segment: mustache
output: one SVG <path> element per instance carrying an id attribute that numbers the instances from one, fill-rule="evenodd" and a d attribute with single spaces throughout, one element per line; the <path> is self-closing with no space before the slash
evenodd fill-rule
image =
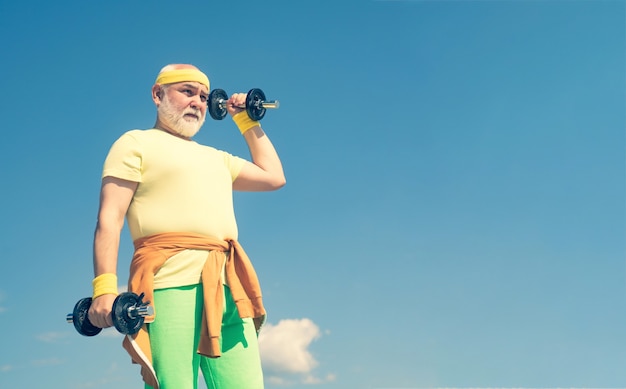
<path id="1" fill-rule="evenodd" d="M 182 116 L 189 114 L 195 115 L 196 116 L 200 119 L 202 116 L 201 111 L 197 109 L 192 108 L 188 108 L 183 112 Z"/>

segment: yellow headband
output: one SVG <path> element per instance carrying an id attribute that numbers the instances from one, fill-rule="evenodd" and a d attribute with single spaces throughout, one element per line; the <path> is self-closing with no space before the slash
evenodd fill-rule
<path id="1" fill-rule="evenodd" d="M 157 84 L 168 84 L 186 81 L 193 81 L 198 82 L 205 85 L 210 90 L 210 85 L 208 77 L 204 73 L 199 70 L 195 69 L 177 69 L 159 73 L 155 82 Z"/>

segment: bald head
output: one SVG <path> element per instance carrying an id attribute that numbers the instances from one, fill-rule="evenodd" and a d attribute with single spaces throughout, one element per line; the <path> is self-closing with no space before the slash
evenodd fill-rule
<path id="1" fill-rule="evenodd" d="M 187 81 L 188 82 L 198 82 L 206 86 L 209 91 L 210 89 L 210 85 L 208 77 L 195 66 L 188 64 L 169 64 L 162 68 L 157 77 L 155 84 L 164 85 Z"/>
<path id="2" fill-rule="evenodd" d="M 189 64 L 168 64 L 161 69 L 159 73 L 161 73 L 174 70 L 185 69 L 192 69 L 199 70 L 196 66 Z"/>

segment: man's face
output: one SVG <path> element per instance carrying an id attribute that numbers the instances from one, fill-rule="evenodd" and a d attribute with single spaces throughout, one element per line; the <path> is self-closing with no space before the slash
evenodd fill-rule
<path id="1" fill-rule="evenodd" d="M 162 123 L 175 133 L 186 138 L 191 138 L 197 133 L 204 123 L 206 115 L 208 93 L 206 85 L 196 82 L 182 82 L 180 83 L 172 84 L 165 88 L 161 98 L 161 102 L 158 107 L 157 112 Z"/>

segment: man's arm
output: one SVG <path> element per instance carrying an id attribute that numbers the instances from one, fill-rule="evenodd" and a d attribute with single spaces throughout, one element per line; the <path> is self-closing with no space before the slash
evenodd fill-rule
<path id="1" fill-rule="evenodd" d="M 248 162 L 243 167 L 233 184 L 233 189 L 241 191 L 269 191 L 276 190 L 285 185 L 286 181 L 281 162 L 277 153 L 273 145 L 260 126 L 255 126 L 244 133 L 244 137 L 248 145 L 252 159 L 252 163 Z"/>
<path id="2" fill-rule="evenodd" d="M 97 224 L 94 236 L 93 257 L 94 273 L 95 277 L 108 273 L 116 274 L 120 237 L 124 222 L 124 218 L 137 187 L 138 183 L 113 177 L 105 177 L 102 182 L 100 201 Z M 89 321 L 97 327 L 105 328 L 113 325 L 111 315 L 112 305 L 116 295 L 112 294 L 105 294 L 94 299 L 88 313 Z"/>
<path id="3" fill-rule="evenodd" d="M 233 189 L 241 191 L 269 191 L 276 190 L 285 185 L 286 180 L 280 159 L 272 143 L 261 127 L 257 125 L 244 132 L 243 136 L 247 143 L 251 155 L 252 161 L 245 164 L 233 184 Z M 244 110 L 236 107 L 245 105 L 246 95 L 242 93 L 232 94 L 228 101 L 227 109 L 232 117 Z"/>

